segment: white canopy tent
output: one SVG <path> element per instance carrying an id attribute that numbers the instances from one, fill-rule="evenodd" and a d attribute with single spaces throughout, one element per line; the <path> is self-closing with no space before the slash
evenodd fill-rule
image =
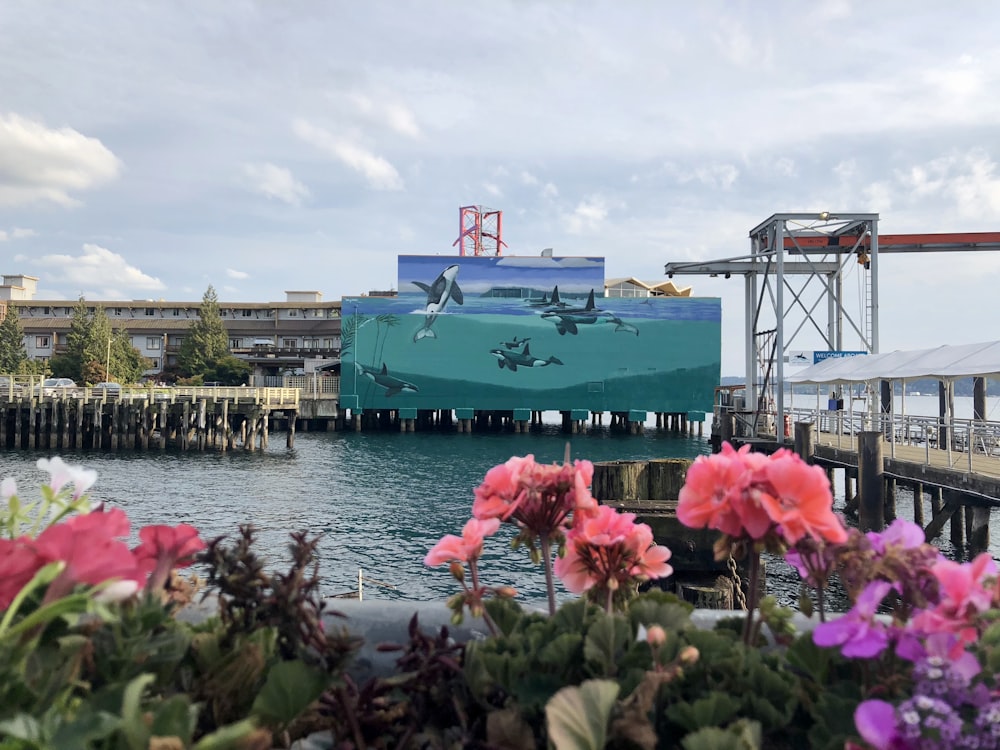
<path id="1" fill-rule="evenodd" d="M 836 359 L 828 359 L 790 375 L 786 379 L 791 383 L 839 384 L 864 382 L 874 380 L 907 380 L 923 378 L 930 378 L 948 381 L 963 377 L 1000 376 L 1000 341 L 960 345 L 944 345 L 930 349 L 898 351 Z"/>

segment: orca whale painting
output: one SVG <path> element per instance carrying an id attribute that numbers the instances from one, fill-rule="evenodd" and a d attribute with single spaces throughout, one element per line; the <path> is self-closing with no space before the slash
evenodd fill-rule
<path id="1" fill-rule="evenodd" d="M 604 297 L 604 258 L 599 258 L 430 256 L 398 256 L 396 295 L 343 298 L 341 407 L 352 409 L 416 409 L 551 410 L 711 412 L 721 364 L 721 306 L 719 298 L 676 297 L 624 298 Z"/>

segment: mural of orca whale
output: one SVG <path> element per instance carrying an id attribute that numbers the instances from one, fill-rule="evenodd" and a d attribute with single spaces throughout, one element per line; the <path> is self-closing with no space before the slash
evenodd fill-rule
<path id="1" fill-rule="evenodd" d="M 386 363 L 383 363 L 380 369 L 368 366 L 361 363 L 355 363 L 356 369 L 358 374 L 369 379 L 376 385 L 385 389 L 385 397 L 391 397 L 402 392 L 418 392 L 419 388 L 414 384 L 389 375 Z"/>
<path id="2" fill-rule="evenodd" d="M 506 368 L 516 373 L 519 367 L 543 367 L 554 364 L 563 365 L 562 361 L 553 356 L 543 360 L 531 355 L 527 342 L 521 352 L 502 349 L 491 349 L 490 354 L 497 358 L 500 370 Z"/>
<path id="3" fill-rule="evenodd" d="M 451 300 L 461 306 L 464 302 L 464 296 L 456 280 L 460 268 L 459 264 L 452 264 L 444 269 L 438 276 L 431 285 L 416 281 L 411 282 L 428 294 L 425 309 L 425 318 L 423 326 L 414 333 L 413 340 L 415 342 L 424 338 L 437 338 L 432 328 L 433 323 Z"/>

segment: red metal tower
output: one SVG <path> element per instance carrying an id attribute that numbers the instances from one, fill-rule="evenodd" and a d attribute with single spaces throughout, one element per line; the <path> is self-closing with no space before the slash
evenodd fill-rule
<path id="1" fill-rule="evenodd" d="M 460 237 L 452 244 L 460 247 L 459 254 L 463 256 L 469 255 L 482 256 L 502 256 L 502 248 L 507 244 L 502 241 L 502 211 L 479 206 L 464 206 L 460 209 Z"/>

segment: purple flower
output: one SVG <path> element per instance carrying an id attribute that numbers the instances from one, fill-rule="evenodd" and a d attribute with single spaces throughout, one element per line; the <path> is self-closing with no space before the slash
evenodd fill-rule
<path id="1" fill-rule="evenodd" d="M 874 551 L 879 555 L 884 555 L 888 546 L 896 546 L 902 549 L 915 549 L 925 542 L 925 535 L 921 526 L 903 519 L 896 519 L 882 533 L 868 532 L 866 535 L 871 544 Z"/>
<path id="2" fill-rule="evenodd" d="M 877 608 L 894 585 L 884 581 L 876 581 L 868 584 L 858 597 L 852 609 L 846 614 L 834 620 L 818 625 L 813 632 L 813 640 L 816 645 L 823 647 L 841 646 L 841 655 L 850 658 L 872 658 L 878 655 L 888 646 L 889 638 L 886 626 L 874 619 Z"/>

